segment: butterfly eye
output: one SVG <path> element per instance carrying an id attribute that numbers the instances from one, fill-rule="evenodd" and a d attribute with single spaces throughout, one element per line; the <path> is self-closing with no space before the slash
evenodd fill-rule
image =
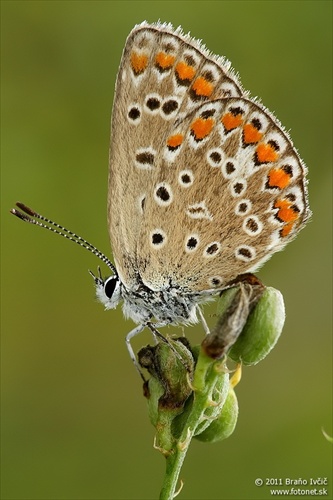
<path id="1" fill-rule="evenodd" d="M 98 300 L 104 305 L 105 309 L 112 309 L 116 308 L 122 298 L 121 283 L 118 275 L 113 275 L 105 279 L 101 278 L 96 282 L 96 295 Z"/>
<path id="2" fill-rule="evenodd" d="M 111 299 L 117 285 L 118 279 L 118 278 L 114 276 L 107 279 L 104 284 L 104 292 L 106 296 L 110 299 Z"/>

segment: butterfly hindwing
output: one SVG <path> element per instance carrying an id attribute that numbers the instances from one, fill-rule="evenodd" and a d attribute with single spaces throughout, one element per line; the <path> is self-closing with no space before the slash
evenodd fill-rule
<path id="1" fill-rule="evenodd" d="M 294 148 L 290 139 L 270 113 L 254 102 L 243 98 L 225 98 L 204 104 L 175 127 L 165 142 L 157 168 L 153 175 L 154 181 L 148 191 L 145 204 L 146 216 L 142 225 L 139 240 L 138 254 L 141 258 L 141 276 L 148 286 L 166 287 L 169 282 L 177 284 L 184 290 L 202 291 L 222 287 L 242 273 L 254 270 L 275 252 L 283 248 L 297 233 L 309 215 L 306 198 L 305 167 Z M 170 146 L 170 137 L 178 136 L 180 144 L 177 148 Z"/>

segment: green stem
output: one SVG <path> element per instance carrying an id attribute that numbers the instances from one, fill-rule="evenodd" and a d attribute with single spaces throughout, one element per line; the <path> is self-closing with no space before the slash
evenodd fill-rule
<path id="1" fill-rule="evenodd" d="M 177 444 L 172 451 L 166 458 L 166 468 L 165 475 L 160 496 L 160 500 L 171 500 L 174 498 L 177 486 L 178 480 L 182 465 L 184 461 L 191 439 L 191 437 L 187 443 L 180 447 L 177 442 Z"/>
<path id="2" fill-rule="evenodd" d="M 204 414 L 210 404 L 210 400 L 209 396 L 219 374 L 218 365 L 222 365 L 220 361 L 214 361 L 201 351 L 198 360 L 194 374 L 193 385 L 194 394 L 193 405 L 185 423 L 180 437 L 178 441 L 174 440 L 173 444 L 168 450 L 164 448 L 164 453 L 166 457 L 166 468 L 165 475 L 160 496 L 160 500 L 172 500 L 175 495 L 179 476 L 185 457 L 194 434 L 198 426 L 205 418 Z"/>

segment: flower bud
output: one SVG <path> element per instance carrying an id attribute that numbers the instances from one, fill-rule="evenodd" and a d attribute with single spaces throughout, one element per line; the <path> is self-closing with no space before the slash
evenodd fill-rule
<path id="1" fill-rule="evenodd" d="M 271 287 L 267 287 L 256 305 L 250 314 L 240 335 L 228 353 L 228 356 L 234 361 L 248 365 L 254 365 L 266 357 L 269 352 L 273 349 L 282 331 L 285 319 L 285 311 L 283 298 L 281 293 L 277 290 Z"/>
<path id="2" fill-rule="evenodd" d="M 205 431 L 211 424 L 214 419 L 218 418 L 222 410 L 228 396 L 230 386 L 229 379 L 229 373 L 225 372 L 220 372 L 217 377 L 215 384 L 207 395 L 207 399 L 208 403 L 204 413 L 204 420 L 202 420 L 196 428 L 194 435 L 198 435 Z"/>
<path id="3" fill-rule="evenodd" d="M 142 348 L 138 354 L 139 363 L 150 372 L 151 377 L 144 387 L 144 391 L 148 401 L 149 416 L 154 427 L 160 419 L 162 414 L 167 415 L 168 413 L 170 420 L 183 411 L 185 403 L 192 391 L 189 381 L 192 377 L 194 366 L 194 362 L 193 357 L 188 345 L 185 345 L 182 337 L 176 341 L 160 342 L 154 347 L 149 346 Z"/>
<path id="4" fill-rule="evenodd" d="M 237 422 L 238 412 L 238 403 L 236 395 L 234 390 L 230 387 L 227 397 L 220 413 L 218 417 L 210 423 L 210 425 L 200 434 L 195 436 L 195 438 L 201 441 L 211 443 L 220 441 L 225 439 L 229 437 L 233 432 L 235 428 Z"/>
<path id="5" fill-rule="evenodd" d="M 264 292 L 265 288 L 261 282 L 253 275 L 246 274 L 238 277 L 239 281 L 230 288 L 222 292 L 217 306 L 218 319 L 213 329 L 210 334 L 206 335 L 202 343 L 202 347 L 206 354 L 213 359 L 220 359 L 226 355 L 232 346 L 237 340 L 248 320 L 250 314 L 260 299 Z"/>

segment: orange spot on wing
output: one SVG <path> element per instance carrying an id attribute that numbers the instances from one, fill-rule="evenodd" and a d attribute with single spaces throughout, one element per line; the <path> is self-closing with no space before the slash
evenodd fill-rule
<path id="1" fill-rule="evenodd" d="M 289 223 L 284 225 L 285 226 L 281 229 L 280 233 L 282 237 L 285 237 L 289 235 L 294 225 L 294 223 L 292 222 Z"/>
<path id="2" fill-rule="evenodd" d="M 268 175 L 268 185 L 271 187 L 277 187 L 281 189 L 287 187 L 290 182 L 291 178 L 290 174 L 286 173 L 283 169 L 271 169 Z"/>
<path id="3" fill-rule="evenodd" d="M 297 220 L 299 216 L 299 213 L 294 210 L 290 201 L 285 199 L 280 199 L 275 202 L 274 207 L 275 208 L 279 209 L 277 213 L 277 217 L 283 222 L 291 223 Z M 291 228 L 289 231 L 290 232 Z"/>
<path id="4" fill-rule="evenodd" d="M 183 61 L 180 61 L 176 66 L 176 72 L 178 77 L 182 80 L 192 80 L 196 72 L 195 68 L 189 65 Z"/>
<path id="5" fill-rule="evenodd" d="M 166 144 L 172 148 L 175 148 L 181 145 L 183 141 L 184 136 L 181 134 L 175 134 L 177 135 L 170 136 Z"/>
<path id="6" fill-rule="evenodd" d="M 214 125 L 214 121 L 211 117 L 207 119 L 199 118 L 193 122 L 191 126 L 191 130 L 195 136 L 196 139 L 200 140 L 206 137 L 211 131 Z"/>
<path id="7" fill-rule="evenodd" d="M 229 131 L 238 127 L 242 122 L 242 114 L 234 115 L 232 113 L 228 113 L 223 116 L 221 120 L 226 130 Z"/>
<path id="8" fill-rule="evenodd" d="M 148 56 L 144 54 L 139 54 L 135 52 L 132 52 L 131 57 L 131 65 L 133 70 L 136 74 L 140 74 L 141 73 L 146 69 L 148 62 Z"/>
<path id="9" fill-rule="evenodd" d="M 261 143 L 263 144 L 259 144 L 256 150 L 258 161 L 261 163 L 275 162 L 278 158 L 278 154 L 273 147 L 269 144 Z"/>
<path id="10" fill-rule="evenodd" d="M 255 127 L 251 124 L 249 123 L 244 125 L 243 130 L 243 137 L 244 143 L 249 144 L 257 143 L 262 138 L 263 134 Z"/>
<path id="11" fill-rule="evenodd" d="M 163 69 L 167 69 L 171 67 L 173 64 L 175 60 L 175 56 L 168 54 L 164 52 L 159 52 L 156 56 L 155 62 Z"/>
<path id="12" fill-rule="evenodd" d="M 211 83 L 203 77 L 198 77 L 195 81 L 192 86 L 192 88 L 196 94 L 196 95 L 201 96 L 208 97 L 212 94 L 214 87 L 212 83 Z"/>

